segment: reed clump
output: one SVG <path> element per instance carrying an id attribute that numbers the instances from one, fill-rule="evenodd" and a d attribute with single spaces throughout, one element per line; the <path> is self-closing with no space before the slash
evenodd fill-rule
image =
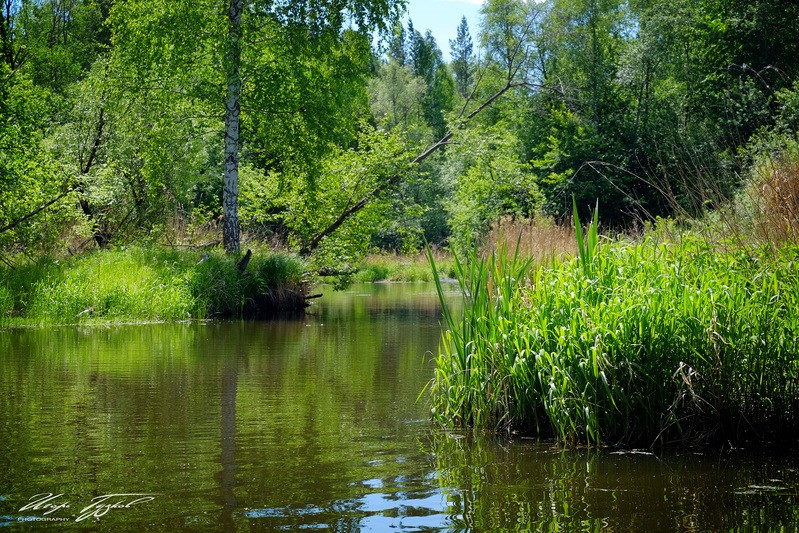
<path id="1" fill-rule="evenodd" d="M 663 240 L 655 230 L 637 242 L 601 239 L 597 234 L 596 219 L 585 234 L 576 226 L 577 257 L 558 265 L 539 265 L 506 245 L 481 258 L 475 252 L 455 260 L 465 304 L 462 316 L 445 311 L 448 330 L 443 336 L 432 386 L 433 414 L 444 425 L 552 436 L 566 443 L 656 445 L 795 439 L 799 430 L 799 247 L 787 246 L 722 252 L 702 238 L 686 232 L 678 241 Z"/>
<path id="2" fill-rule="evenodd" d="M 787 147 L 786 152 L 761 161 L 754 167 L 752 183 L 746 192 L 751 198 L 754 233 L 758 241 L 779 245 L 786 243 L 796 244 L 799 240 L 799 147 L 795 143 Z"/>
<path id="3" fill-rule="evenodd" d="M 300 259 L 287 253 L 256 251 L 244 272 L 238 268 L 238 259 L 217 250 L 207 252 L 166 249 L 153 247 L 119 247 L 60 260 L 45 258 L 4 267 L 0 271 L 0 315 L 6 323 L 15 320 L 39 323 L 72 323 L 92 321 L 164 321 L 221 317 L 260 316 L 287 309 L 303 309 L 306 294 L 305 265 Z"/>

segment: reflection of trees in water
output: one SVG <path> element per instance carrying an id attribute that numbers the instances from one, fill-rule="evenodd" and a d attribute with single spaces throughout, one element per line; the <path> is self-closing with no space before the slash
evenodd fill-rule
<path id="1" fill-rule="evenodd" d="M 220 433 L 220 463 L 221 469 L 217 474 L 220 490 L 220 497 L 222 508 L 220 521 L 226 531 L 234 531 L 233 513 L 237 506 L 237 502 L 235 494 L 236 469 L 236 401 L 238 377 L 238 359 L 235 354 L 228 354 L 228 358 L 223 364 L 221 380 L 220 407 L 221 414 Z"/>
<path id="2" fill-rule="evenodd" d="M 450 514 L 462 517 L 463 526 L 481 531 L 524 527 L 532 530 L 643 531 L 700 531 L 733 530 L 742 524 L 778 529 L 799 524 L 799 472 L 797 459 L 783 457 L 772 460 L 762 456 L 751 460 L 742 455 L 718 454 L 700 455 L 686 454 L 660 458 L 640 452 L 618 452 L 587 450 L 564 450 L 556 445 L 544 443 L 507 442 L 501 439 L 437 432 L 429 440 L 441 486 L 449 492 Z M 782 491 L 773 487 L 747 494 L 743 488 L 767 484 L 776 477 L 781 478 Z"/>
<path id="3" fill-rule="evenodd" d="M 384 318 L 406 320 L 419 320 L 424 323 L 437 325 L 441 319 L 441 307 L 433 283 L 378 283 L 376 284 L 356 285 L 348 291 L 340 293 L 331 290 L 325 291 L 324 297 L 318 301 L 316 305 L 310 308 L 310 312 L 325 320 L 372 320 L 376 318 Z M 460 294 L 453 291 L 457 285 L 452 284 L 452 305 L 459 303 Z"/>
<path id="4" fill-rule="evenodd" d="M 167 531 L 186 529 L 186 525 L 263 528 L 270 523 L 298 528 L 316 521 L 339 531 L 354 530 L 385 512 L 394 512 L 406 501 L 439 494 L 426 474 L 437 472 L 455 523 L 478 531 L 495 529 L 680 530 L 729 530 L 746 523 L 765 530 L 798 523 L 799 459 L 735 454 L 657 458 L 507 442 L 500 439 L 468 438 L 437 432 L 419 449 L 414 446 L 420 425 L 426 428 L 428 412 L 423 404 L 414 402 L 433 369 L 421 367 L 424 352 L 436 349 L 440 335 L 437 322 L 397 313 L 377 321 L 332 319 L 333 312 L 295 321 L 242 322 L 12 331 L 0 335 L 0 393 L 0 474 L 7 496 L 31 497 L 31 486 L 45 490 L 71 489 L 76 498 L 116 490 L 163 492 L 164 496 L 137 511 L 146 525 L 162 520 Z M 104 518 L 109 527 L 133 519 L 133 512 Z M 274 514 L 255 518 L 243 516 L 245 507 Z M 368 315 L 369 302 L 342 301 L 342 306 L 363 306 Z M 371 510 L 368 495 L 390 510 Z"/>

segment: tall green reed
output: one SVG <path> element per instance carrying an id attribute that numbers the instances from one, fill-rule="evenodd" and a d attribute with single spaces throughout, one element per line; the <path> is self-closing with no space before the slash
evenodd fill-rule
<path id="1" fill-rule="evenodd" d="M 454 270 L 464 299 L 463 316 L 455 316 L 444 303 L 444 319 L 448 328 L 442 340 L 442 352 L 452 356 L 445 359 L 439 356 L 432 392 L 434 398 L 453 401 L 435 401 L 434 413 L 442 422 L 453 421 L 457 425 L 471 425 L 499 430 L 513 426 L 510 416 L 514 395 L 507 377 L 509 367 L 514 361 L 508 358 L 504 345 L 493 342 L 497 337 L 502 338 L 502 331 L 522 305 L 516 289 L 521 282 L 530 262 L 520 257 L 516 252 L 510 254 L 505 246 L 485 257 L 479 257 L 473 248 L 464 259 L 454 256 Z M 438 293 L 443 305 L 444 296 L 435 260 L 428 251 Z"/>
<path id="2" fill-rule="evenodd" d="M 599 242 L 595 218 L 584 236 L 575 224 L 580 253 L 573 261 L 547 267 L 529 264 L 516 254 L 496 253 L 481 259 L 472 254 L 456 262 L 466 303 L 463 317 L 444 312 L 449 331 L 442 338 L 432 390 L 434 416 L 444 424 L 554 436 L 565 442 L 597 444 L 693 444 L 715 440 L 768 439 L 796 435 L 799 424 L 799 278 L 795 266 L 799 253 L 796 248 L 779 251 L 720 253 L 701 240 L 686 234 L 679 242 L 661 242 L 654 233 L 640 242 Z"/>

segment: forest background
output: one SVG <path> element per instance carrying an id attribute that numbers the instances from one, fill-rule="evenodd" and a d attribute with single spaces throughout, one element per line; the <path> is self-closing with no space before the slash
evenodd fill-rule
<path id="1" fill-rule="evenodd" d="M 426 242 L 458 251 L 479 240 L 499 218 L 567 217 L 575 200 L 582 218 L 597 205 L 604 227 L 630 231 L 662 216 L 696 216 L 732 198 L 748 179 L 755 160 L 790 149 L 799 123 L 799 3 L 779 0 L 488 0 L 482 7 L 479 29 L 461 22 L 447 62 L 432 34 L 400 22 L 405 5 L 395 0 L 250 1 L 180 0 L 0 0 L 0 258 L 10 266 L 27 257 L 76 255 L 91 249 L 137 244 L 194 245 L 221 244 L 229 252 L 238 252 L 241 240 L 263 241 L 302 253 L 315 268 L 348 266 L 372 250 L 415 252 Z"/>

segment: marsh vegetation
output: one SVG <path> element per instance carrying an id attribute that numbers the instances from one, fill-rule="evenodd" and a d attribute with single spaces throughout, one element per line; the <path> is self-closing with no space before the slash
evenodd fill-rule
<path id="1" fill-rule="evenodd" d="M 476 29 L 461 19 L 447 57 L 432 34 L 403 19 L 403 0 L 294 1 L 0 0 L 0 321 L 56 323 L 250 316 L 302 302 L 310 284 L 332 272 L 341 286 L 354 279 L 427 279 L 431 275 L 415 258 L 428 242 L 439 251 L 437 275 L 459 278 L 467 302 L 465 319 L 451 314 L 433 388 L 436 416 L 445 424 L 551 435 L 568 442 L 689 443 L 739 438 L 769 440 L 796 430 L 795 249 L 799 195 L 796 139 L 799 126 L 799 4 L 777 0 L 487 0 Z M 595 220 L 581 236 L 579 220 Z M 257 251 L 240 269 L 247 248 Z"/>
<path id="2" fill-rule="evenodd" d="M 512 245 L 502 238 L 491 248 L 456 258 L 456 268 L 465 304 L 464 314 L 446 312 L 448 329 L 438 354 L 436 377 L 432 385 L 435 418 L 446 425 L 552 437 L 573 444 L 644 446 L 794 442 L 799 431 L 799 276 L 796 269 L 799 251 L 793 229 L 797 223 L 795 194 L 799 180 L 793 155 L 769 167 L 770 174 L 757 173 L 735 202 L 720 207 L 704 220 L 686 220 L 683 226 L 663 219 L 635 237 L 599 235 L 597 212 L 584 233 L 575 208 L 572 256 L 554 250 L 545 258 L 541 230 L 531 225 Z M 522 244 L 537 239 L 539 256 L 533 258 Z"/>

